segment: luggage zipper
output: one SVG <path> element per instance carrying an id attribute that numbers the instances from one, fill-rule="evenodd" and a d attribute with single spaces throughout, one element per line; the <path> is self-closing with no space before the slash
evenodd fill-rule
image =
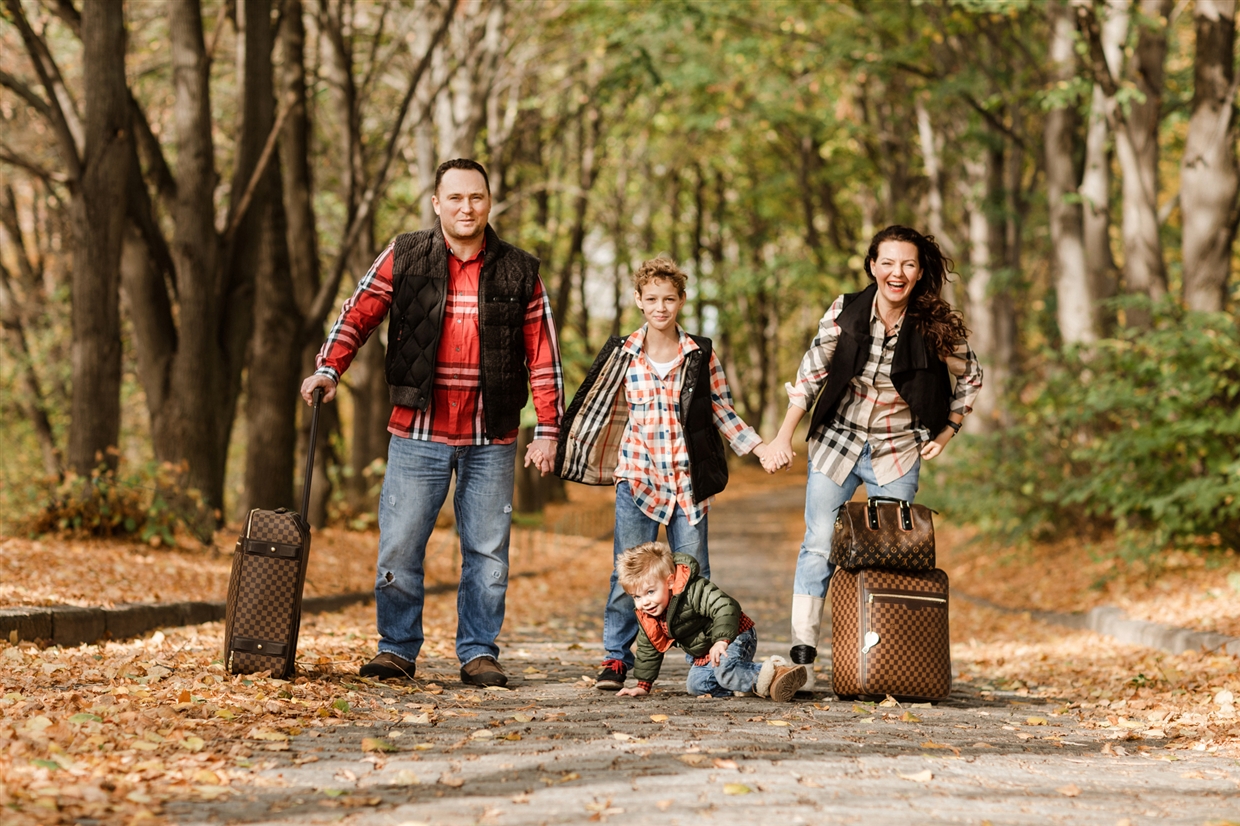
<path id="1" fill-rule="evenodd" d="M 898 594 L 876 593 L 868 593 L 867 603 L 873 604 L 877 598 L 883 601 L 898 602 L 905 600 L 913 600 L 933 603 L 944 604 L 948 601 L 945 598 L 939 597 L 915 595 L 902 593 Z"/>

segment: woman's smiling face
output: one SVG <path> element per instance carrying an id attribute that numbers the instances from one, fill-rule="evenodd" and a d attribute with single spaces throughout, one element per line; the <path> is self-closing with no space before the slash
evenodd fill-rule
<path id="1" fill-rule="evenodd" d="M 922 275 L 919 253 L 917 247 L 911 242 L 890 240 L 882 242 L 879 246 L 876 259 L 871 262 L 871 271 L 876 281 L 879 293 L 891 307 L 898 308 L 906 306 L 915 285 Z"/>

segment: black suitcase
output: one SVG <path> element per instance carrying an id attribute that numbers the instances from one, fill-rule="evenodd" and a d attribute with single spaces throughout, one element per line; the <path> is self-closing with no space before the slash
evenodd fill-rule
<path id="1" fill-rule="evenodd" d="M 949 580 L 943 570 L 913 571 L 868 568 L 853 572 L 837 569 L 831 579 L 829 588 L 832 628 L 832 679 L 834 692 L 841 697 L 892 695 L 898 699 L 941 700 L 950 696 L 952 681 L 949 620 Z"/>
<path id="2" fill-rule="evenodd" d="M 274 678 L 290 679 L 294 673 L 304 585 L 310 545 L 310 528 L 303 515 L 308 509 L 322 389 L 315 389 L 300 515 L 283 508 L 273 510 L 254 509 L 249 514 L 243 534 L 237 541 L 229 583 L 225 618 L 224 661 L 227 672 L 235 674 L 269 671 Z"/>

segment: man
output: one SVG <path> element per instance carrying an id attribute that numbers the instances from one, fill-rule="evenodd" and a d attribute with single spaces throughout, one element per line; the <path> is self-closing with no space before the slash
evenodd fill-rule
<path id="1" fill-rule="evenodd" d="M 345 304 L 317 359 L 317 371 L 303 382 L 301 392 L 308 403 L 315 388 L 324 388 L 324 402 L 333 400 L 339 378 L 372 331 L 389 315 L 386 372 L 392 404 L 388 461 L 379 510 L 380 537 L 375 591 L 379 653 L 359 670 L 362 677 L 412 679 L 423 640 L 424 562 L 426 546 L 455 471 L 457 482 L 454 502 L 462 553 L 456 646 L 462 682 L 479 686 L 503 686 L 507 683 L 495 644 L 504 616 L 517 434 L 521 412 L 531 390 L 538 424 L 523 461 L 545 473 L 552 471 L 564 398 L 558 345 L 549 302 L 538 274 L 539 260 L 499 239 L 487 222 L 492 203 L 485 169 L 472 159 L 445 161 L 437 170 L 432 204 L 440 222 L 432 229 L 399 235 L 382 253 Z"/>

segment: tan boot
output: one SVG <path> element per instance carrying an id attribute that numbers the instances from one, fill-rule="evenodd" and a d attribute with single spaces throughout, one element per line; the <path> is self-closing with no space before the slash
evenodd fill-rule
<path id="1" fill-rule="evenodd" d="M 777 666 L 774 670 L 774 674 L 770 686 L 770 699 L 777 702 L 790 702 L 798 690 L 804 686 L 808 678 L 808 669 L 803 665 L 795 665 L 793 666 Z"/>

